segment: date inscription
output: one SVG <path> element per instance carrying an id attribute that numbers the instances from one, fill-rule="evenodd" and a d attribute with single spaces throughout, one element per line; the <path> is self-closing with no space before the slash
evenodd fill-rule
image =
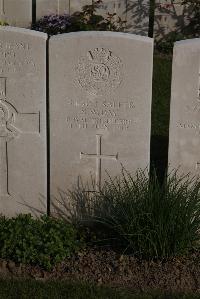
<path id="1" fill-rule="evenodd" d="M 138 121 L 135 110 L 136 106 L 133 100 L 118 101 L 101 99 L 102 100 L 95 99 L 95 101 L 85 100 L 67 100 L 67 104 L 71 113 L 66 116 L 67 127 L 71 129 L 90 129 L 113 130 L 118 130 L 122 131 L 131 129 L 136 125 Z"/>

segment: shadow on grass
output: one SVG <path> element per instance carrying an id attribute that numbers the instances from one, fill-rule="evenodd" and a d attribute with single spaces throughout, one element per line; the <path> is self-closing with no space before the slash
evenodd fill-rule
<path id="1" fill-rule="evenodd" d="M 151 138 L 151 150 L 150 159 L 151 163 L 150 170 L 151 174 L 155 169 L 157 176 L 157 177 L 160 183 L 162 183 L 167 172 L 168 162 L 168 145 L 169 139 L 168 141 L 168 136 L 154 135 Z"/>
<path id="2" fill-rule="evenodd" d="M 100 286 L 78 282 L 60 281 L 53 281 L 44 283 L 36 281 L 28 280 L 0 280 L 0 298 L 3 299 L 14 298 L 18 299 L 33 298 L 42 299 L 40 298 L 57 299 L 86 299 L 84 298 L 91 299 L 196 299 L 200 298 L 198 294 L 188 294 L 152 292 L 145 293 L 143 292 L 140 293 L 131 291 L 124 289 L 117 289 Z"/>

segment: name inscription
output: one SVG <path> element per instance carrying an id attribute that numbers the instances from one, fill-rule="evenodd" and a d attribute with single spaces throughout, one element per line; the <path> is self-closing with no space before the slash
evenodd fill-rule
<path id="1" fill-rule="evenodd" d="M 74 100 L 68 100 L 67 103 L 71 112 L 70 115 L 67 115 L 66 118 L 67 127 L 71 129 L 91 129 L 114 130 L 128 130 L 135 126 L 138 121 L 135 115 L 135 109 L 136 107 L 134 101 L 130 100 L 124 101 L 115 101 L 113 100 L 107 101 L 104 99 L 100 101 L 96 99 L 95 101 L 85 100 L 76 101 Z M 134 118 L 132 117 L 134 112 Z"/>
<path id="2" fill-rule="evenodd" d="M 189 122 L 185 123 L 187 122 L 183 123 L 178 123 L 177 126 L 178 128 L 183 129 L 193 130 L 197 132 L 196 133 L 200 134 L 200 123 Z"/>
<path id="3" fill-rule="evenodd" d="M 0 45 L 0 74 L 5 73 L 17 73 L 22 71 L 24 72 L 28 72 L 32 73 L 35 72 L 36 66 L 35 62 L 34 61 L 31 56 L 31 48 L 29 44 L 28 43 L 20 42 L 2 42 L 1 40 Z"/>

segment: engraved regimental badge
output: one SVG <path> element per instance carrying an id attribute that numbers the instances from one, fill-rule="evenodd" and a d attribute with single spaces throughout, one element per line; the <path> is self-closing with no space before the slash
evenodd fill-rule
<path id="1" fill-rule="evenodd" d="M 103 48 L 97 48 L 87 52 L 86 56 L 79 59 L 79 63 L 76 67 L 76 77 L 80 86 L 86 91 L 91 94 L 96 95 L 102 95 L 112 93 L 120 84 L 122 80 L 122 76 L 121 71 L 122 67 L 122 63 L 119 57 L 115 56 L 110 50 Z"/>

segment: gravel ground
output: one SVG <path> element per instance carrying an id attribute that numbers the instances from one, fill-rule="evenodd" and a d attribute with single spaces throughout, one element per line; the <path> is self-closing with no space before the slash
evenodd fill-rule
<path id="1" fill-rule="evenodd" d="M 139 260 L 131 256 L 125 255 L 121 255 L 109 249 L 88 248 L 61 263 L 50 272 L 45 271 L 37 266 L 30 266 L 18 265 L 10 261 L 0 260 L 0 277 L 25 278 L 32 278 L 38 280 L 60 279 L 65 280 L 78 280 L 96 283 L 100 285 L 105 285 L 113 287 L 125 287 L 132 290 L 143 291 L 158 290 L 174 292 L 189 292 L 200 293 L 200 251 L 198 251 L 191 253 L 187 256 L 160 261 L 149 261 Z"/>

